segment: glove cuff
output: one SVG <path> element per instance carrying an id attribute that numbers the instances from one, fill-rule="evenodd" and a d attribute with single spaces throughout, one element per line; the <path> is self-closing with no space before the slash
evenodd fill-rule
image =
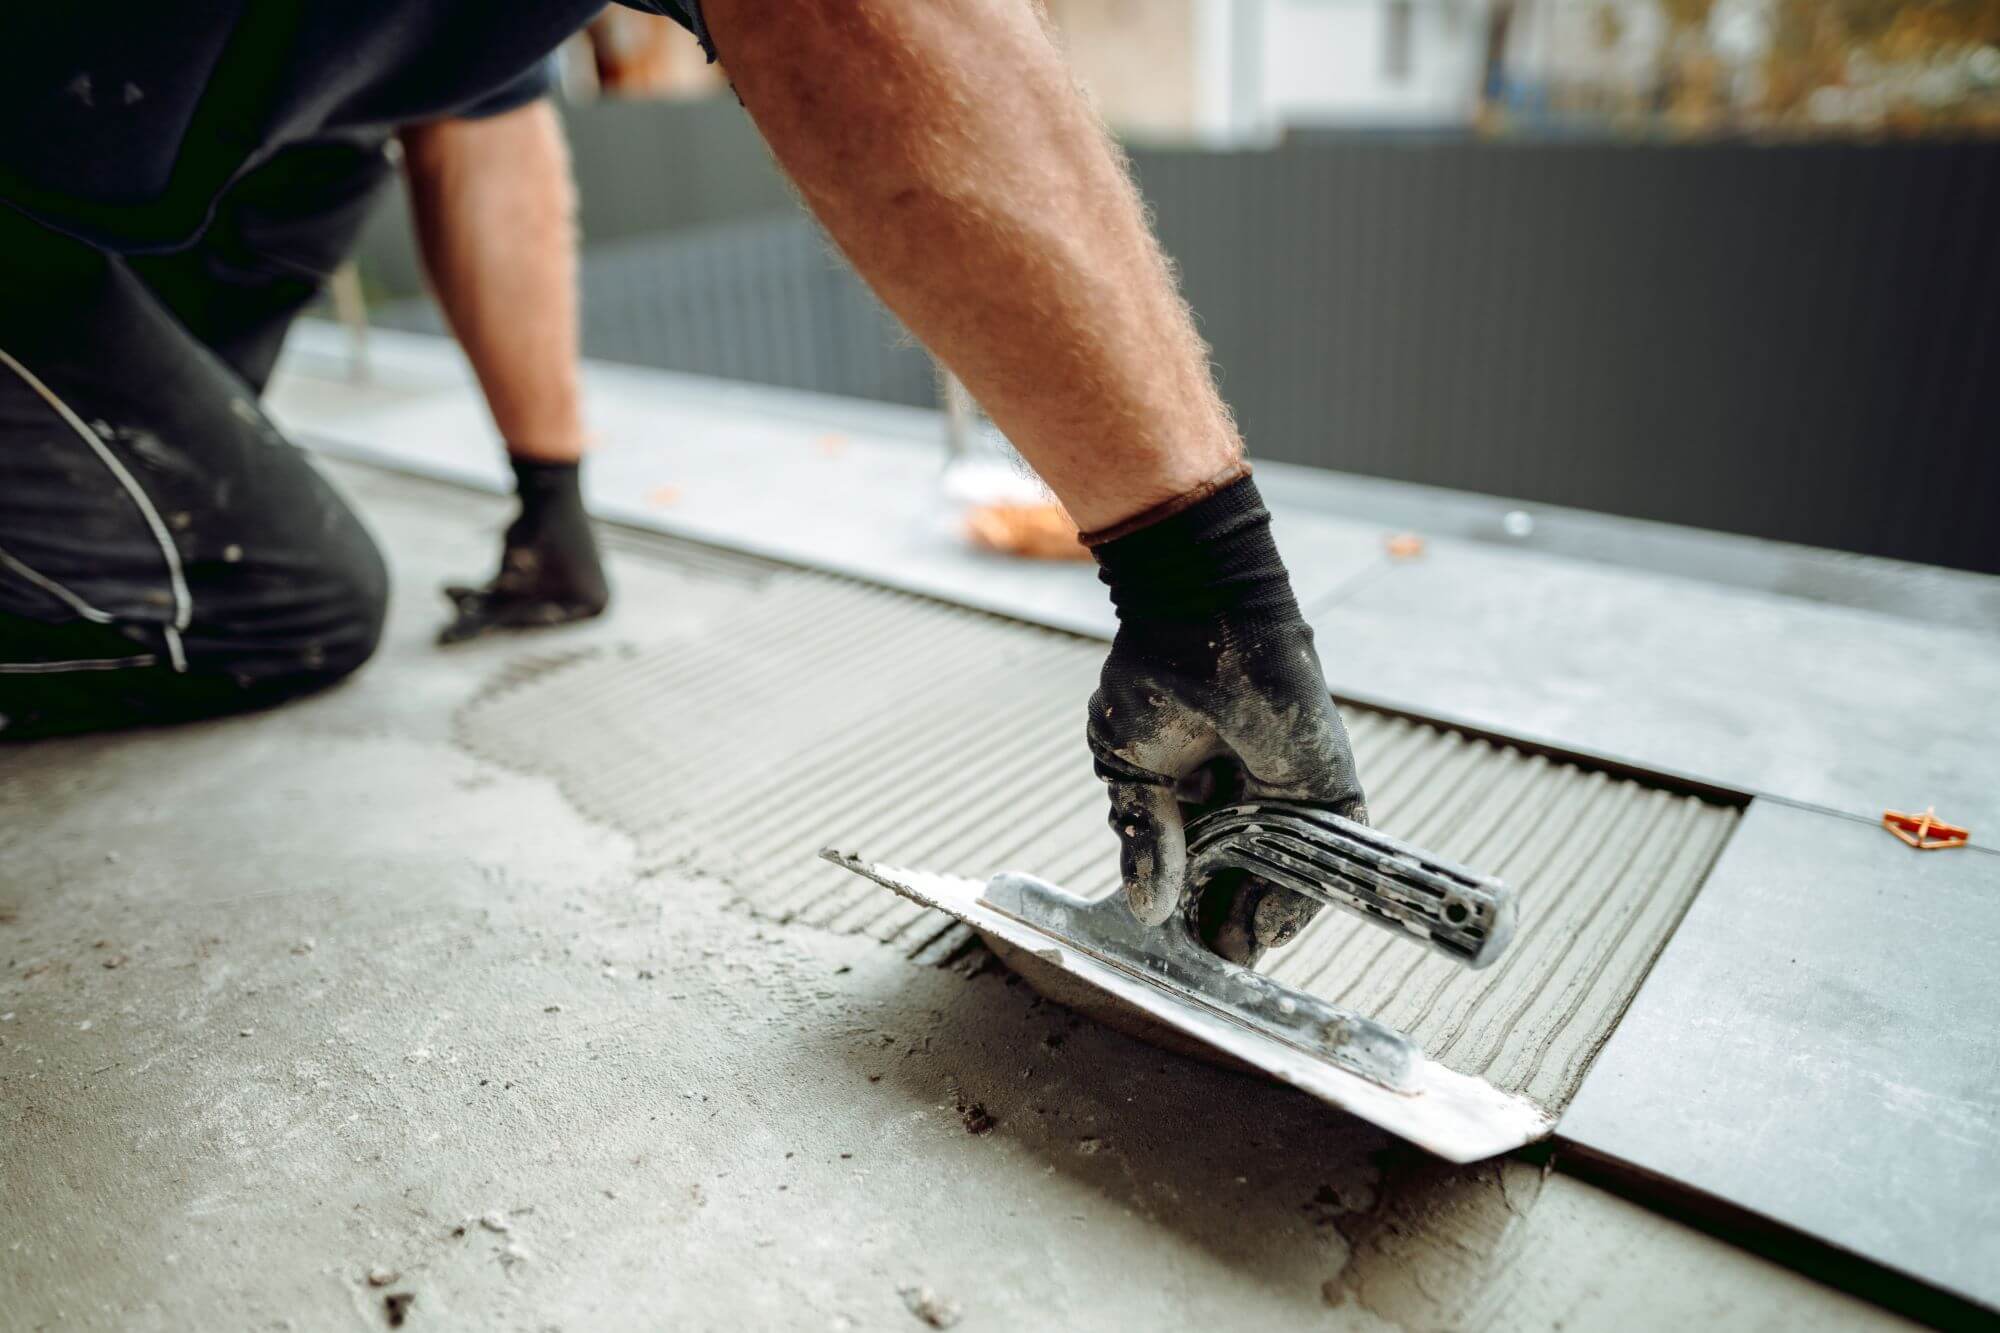
<path id="1" fill-rule="evenodd" d="M 1121 622 L 1134 620 L 1194 621 L 1238 615 L 1297 620 L 1301 617 L 1287 571 L 1270 532 L 1270 516 L 1252 478 L 1245 474 L 1141 527 L 1091 546 Z"/>
<path id="2" fill-rule="evenodd" d="M 1179 496 L 1152 507 L 1106 528 L 1079 534 L 1078 541 L 1087 548 L 1094 548 L 1110 543 L 1186 510 L 1238 481 L 1251 475 L 1251 467 L 1247 460 L 1239 459 L 1226 469 Z"/>
<path id="3" fill-rule="evenodd" d="M 580 460 L 549 461 L 510 456 L 510 464 L 515 477 L 517 495 L 525 507 L 544 508 L 559 505 L 573 504 L 580 508 L 582 503 L 580 489 Z"/>

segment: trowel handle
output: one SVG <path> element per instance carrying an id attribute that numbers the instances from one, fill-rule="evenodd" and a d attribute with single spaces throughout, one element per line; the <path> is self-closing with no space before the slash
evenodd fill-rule
<path id="1" fill-rule="evenodd" d="M 1186 828 L 1191 884 L 1197 887 L 1220 873 L 1239 870 L 1265 882 L 1347 910 L 1387 928 L 1398 929 L 1469 968 L 1483 968 L 1497 959 L 1512 937 L 1515 913 L 1513 889 L 1497 879 L 1477 874 L 1381 832 L 1319 808 L 1286 801 L 1263 800 L 1221 808 L 1197 818 Z"/>

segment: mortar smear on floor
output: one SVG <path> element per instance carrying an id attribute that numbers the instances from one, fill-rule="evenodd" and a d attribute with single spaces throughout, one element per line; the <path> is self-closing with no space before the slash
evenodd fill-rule
<path id="1" fill-rule="evenodd" d="M 570 663 L 479 698 L 457 720 L 460 743 L 497 762 L 554 778 L 577 808 L 634 836 L 649 861 L 718 879 L 748 910 L 772 919 L 867 935 L 933 956 L 965 938 L 955 924 L 815 858 L 829 841 L 890 862 L 974 876 L 1019 869 L 1093 896 L 1116 889 L 1116 847 L 1083 741 L 1083 710 L 1105 648 L 1099 643 L 829 576 L 784 572 L 748 592 L 729 632 L 689 635 Z M 1514 883 L 1522 896 L 1521 934 L 1499 966 L 1473 974 L 1344 913 L 1325 912 L 1299 940 L 1266 961 L 1271 974 L 1405 1030 L 1445 1064 L 1560 1111 L 1726 842 L 1738 810 L 1407 719 L 1351 707 L 1345 710 L 1375 822 L 1387 831 Z"/>

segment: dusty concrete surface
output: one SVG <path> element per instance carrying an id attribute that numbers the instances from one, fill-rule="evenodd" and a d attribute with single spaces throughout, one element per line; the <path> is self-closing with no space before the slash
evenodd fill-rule
<path id="1" fill-rule="evenodd" d="M 569 808 L 554 786 L 470 756 L 451 741 L 450 717 L 467 699 L 583 647 L 640 644 L 692 619 L 723 629 L 757 581 L 718 563 L 619 558 L 620 615 L 583 631 L 434 651 L 435 583 L 484 568 L 499 506 L 352 470 L 339 472 L 389 546 L 400 582 L 383 658 L 350 687 L 271 715 L 173 731 L 0 750 L 0 1316 L 6 1328 L 350 1327 L 918 1329 L 959 1316 L 959 1327 L 1754 1328 L 1887 1323 L 1876 1311 L 1569 1178 L 1517 1162 L 1446 1170 L 1297 1094 L 1161 1055 L 1044 1005 L 1004 973 L 921 966 L 863 936 L 772 924 L 724 907 L 712 882 L 638 857 L 631 842 Z"/>

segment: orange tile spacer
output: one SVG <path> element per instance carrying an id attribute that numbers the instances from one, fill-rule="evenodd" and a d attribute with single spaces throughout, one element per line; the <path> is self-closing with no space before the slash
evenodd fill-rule
<path id="1" fill-rule="evenodd" d="M 1003 554 L 1036 559 L 1065 560 L 1090 560 L 1090 550 L 1079 542 L 1077 527 L 1060 504 L 1052 501 L 1037 504 L 995 503 L 972 506 L 965 514 L 965 531 L 974 545 Z"/>
<path id="2" fill-rule="evenodd" d="M 1908 846 L 1920 850 L 1942 850 L 1967 846 L 1969 838 L 1969 829 L 1946 823 L 1936 817 L 1934 807 L 1927 807 L 1922 813 L 1915 815 L 1886 809 L 1882 818 L 1883 827 Z"/>
<path id="3" fill-rule="evenodd" d="M 1385 539 L 1384 546 L 1390 558 L 1402 560 L 1413 559 L 1423 556 L 1426 545 L 1424 538 L 1416 534 L 1406 532 L 1393 535 Z"/>

